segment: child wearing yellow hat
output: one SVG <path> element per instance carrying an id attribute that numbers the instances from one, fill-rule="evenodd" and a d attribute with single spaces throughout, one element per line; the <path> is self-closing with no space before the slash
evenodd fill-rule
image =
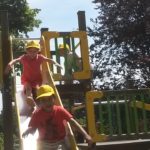
<path id="1" fill-rule="evenodd" d="M 90 146 L 94 145 L 93 144 L 93 141 L 90 135 L 87 134 L 87 133 L 82 127 L 73 117 L 66 109 L 61 106 L 58 106 L 54 104 L 55 98 L 55 93 L 52 87 L 48 85 L 41 85 L 37 91 L 37 96 L 36 100 L 38 107 L 33 113 L 27 129 L 26 130 L 22 135 L 24 137 L 28 136 L 28 134 L 33 134 L 37 129 L 39 133 L 37 150 L 48 150 L 52 149 L 57 150 L 61 149 L 62 150 L 69 150 L 71 149 L 67 143 L 66 142 L 66 132 L 65 127 L 67 122 L 69 122 L 71 126 L 73 126 L 76 130 L 82 134 Z"/>
<path id="2" fill-rule="evenodd" d="M 81 71 L 82 69 L 82 63 L 81 59 L 77 54 L 72 52 L 68 44 L 59 44 L 58 51 L 59 49 L 59 55 L 64 57 L 65 59 L 64 63 L 65 67 L 65 75 L 67 79 L 72 79 L 72 72 L 75 71 Z"/>
<path id="3" fill-rule="evenodd" d="M 35 92 L 37 87 L 39 87 L 42 83 L 41 66 L 42 63 L 45 62 L 51 63 L 54 64 L 59 67 L 62 68 L 62 66 L 53 60 L 46 57 L 41 54 L 39 54 L 40 46 L 38 42 L 36 41 L 29 41 L 26 46 L 26 54 L 23 55 L 18 58 L 14 59 L 8 63 L 8 64 L 5 70 L 5 74 L 8 74 L 9 72 L 12 68 L 12 66 L 18 62 L 20 62 L 23 66 L 23 71 L 21 77 L 21 82 L 24 86 L 24 90 L 27 97 L 27 103 L 33 107 L 34 105 L 33 96 L 34 96 L 36 92 Z"/>

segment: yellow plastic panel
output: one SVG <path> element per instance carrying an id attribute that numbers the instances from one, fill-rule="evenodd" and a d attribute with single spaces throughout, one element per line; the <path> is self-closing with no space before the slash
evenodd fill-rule
<path id="1" fill-rule="evenodd" d="M 79 38 L 80 40 L 81 53 L 83 65 L 83 71 L 81 72 L 77 72 L 73 73 L 74 79 L 90 79 L 91 77 L 91 73 L 90 69 L 91 71 L 89 60 L 89 55 L 88 46 L 87 35 L 85 31 L 75 31 L 71 33 L 71 36 L 75 38 Z"/>
<path id="2" fill-rule="evenodd" d="M 49 52 L 51 52 L 50 48 L 51 46 L 49 41 L 54 38 L 58 38 L 59 36 L 59 32 L 52 32 L 46 31 L 42 33 L 42 35 L 45 41 L 45 51 L 41 51 L 43 55 L 49 58 L 51 58 L 51 53 Z M 55 81 L 59 81 L 62 80 L 62 75 L 59 73 L 55 74 L 53 74 L 53 77 Z M 43 68 L 45 71 L 44 67 L 43 65 Z"/>
<path id="3" fill-rule="evenodd" d="M 150 104 L 146 103 L 144 103 L 141 101 L 134 101 L 136 102 L 132 101 L 130 103 L 131 108 L 132 107 L 136 107 L 142 109 L 146 109 L 144 110 L 150 111 Z"/>
<path id="4" fill-rule="evenodd" d="M 105 141 L 107 140 L 107 136 L 105 135 L 103 135 L 97 134 L 96 129 L 95 119 L 94 106 L 93 101 L 94 103 L 94 99 L 99 98 L 99 99 L 103 97 L 103 93 L 100 91 L 90 91 L 86 93 L 86 107 L 87 113 L 88 129 L 89 133 L 92 137 L 94 141 L 94 142 Z"/>

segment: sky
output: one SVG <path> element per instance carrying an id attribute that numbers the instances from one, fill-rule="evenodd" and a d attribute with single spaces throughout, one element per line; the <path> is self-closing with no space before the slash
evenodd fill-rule
<path id="1" fill-rule="evenodd" d="M 41 24 L 39 29 L 34 29 L 34 31 L 28 34 L 30 38 L 34 38 L 40 37 L 40 28 L 49 28 L 49 31 L 56 31 L 60 32 L 71 31 L 76 31 L 78 27 L 78 19 L 77 12 L 80 11 L 85 11 L 86 22 L 86 26 L 88 26 L 92 27 L 92 23 L 90 20 L 91 18 L 95 18 L 96 17 L 98 13 L 97 12 L 94 8 L 95 8 L 95 4 L 92 3 L 92 0 L 49 0 L 27 0 L 28 3 L 31 8 L 37 8 L 41 9 L 37 17 L 38 19 L 42 20 L 42 24 Z"/>
<path id="2" fill-rule="evenodd" d="M 34 31 L 29 33 L 29 37 L 32 38 L 39 38 L 40 36 L 40 29 L 43 28 L 49 28 L 49 31 L 53 31 L 64 32 L 68 31 L 68 32 L 72 31 L 76 31 L 78 27 L 78 19 L 77 12 L 80 11 L 85 11 L 86 22 L 86 26 L 92 27 L 92 22 L 90 22 L 91 17 L 92 18 L 96 18 L 96 17 L 98 14 L 96 10 L 93 8 L 95 8 L 95 4 L 92 3 L 92 0 L 27 0 L 31 9 L 36 8 L 41 9 L 37 17 L 39 19 L 43 22 L 42 23 L 38 29 L 36 28 L 35 27 Z M 1 105 L 2 107 L 1 95 L 0 93 L 0 111 L 2 110 Z M 88 36 L 89 45 L 91 41 Z"/>

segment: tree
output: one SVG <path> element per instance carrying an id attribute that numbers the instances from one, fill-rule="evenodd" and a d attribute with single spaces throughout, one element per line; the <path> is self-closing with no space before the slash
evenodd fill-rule
<path id="1" fill-rule="evenodd" d="M 7 10 L 9 15 L 9 30 L 11 34 L 17 36 L 21 34 L 23 34 L 27 35 L 28 32 L 33 31 L 34 26 L 35 27 L 39 27 L 41 20 L 37 19 L 36 18 L 37 14 L 39 13 L 40 9 L 31 9 L 28 4 L 26 0 L 1 0 L 0 5 L 0 10 Z"/>
<path id="2" fill-rule="evenodd" d="M 129 83 L 132 79 L 132 86 L 139 88 L 140 87 L 147 87 L 147 84 L 150 79 L 150 62 L 147 58 L 147 62 L 145 58 L 150 57 L 150 37 L 148 33 L 145 28 L 147 20 L 147 15 L 146 11 L 149 3 L 148 1 L 138 0 L 94 0 L 93 2 L 96 6 L 97 11 L 98 9 L 98 14 L 97 18 L 91 20 L 93 23 L 93 27 L 91 28 L 88 27 L 88 32 L 89 36 L 93 38 L 94 42 L 90 47 L 91 51 L 91 60 L 95 65 L 94 82 L 97 87 L 98 88 L 113 89 L 128 88 Z"/>

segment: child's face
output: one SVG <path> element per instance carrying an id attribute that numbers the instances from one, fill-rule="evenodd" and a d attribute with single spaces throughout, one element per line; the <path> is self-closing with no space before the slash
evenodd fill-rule
<path id="1" fill-rule="evenodd" d="M 64 49 L 65 48 L 61 48 L 60 50 L 59 48 L 59 55 L 61 56 L 65 56 L 65 54 L 69 53 L 69 51 Z"/>
<path id="2" fill-rule="evenodd" d="M 51 108 L 54 104 L 54 97 L 52 96 L 48 96 L 50 97 L 44 97 L 38 100 L 37 99 L 37 103 L 38 107 L 39 107 L 45 110 L 49 110 L 49 108 Z"/>
<path id="3" fill-rule="evenodd" d="M 36 56 L 39 52 L 39 49 L 32 47 L 30 49 L 29 47 L 26 51 L 27 55 L 32 59 L 36 57 Z"/>

